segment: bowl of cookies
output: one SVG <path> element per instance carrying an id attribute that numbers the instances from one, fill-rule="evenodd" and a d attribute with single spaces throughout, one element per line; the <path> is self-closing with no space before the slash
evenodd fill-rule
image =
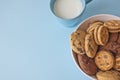
<path id="1" fill-rule="evenodd" d="M 78 25 L 77 29 L 71 33 L 70 38 L 70 43 L 73 59 L 79 70 L 84 74 L 92 79 L 103 80 L 120 80 L 120 18 L 116 16 L 108 14 L 99 14 L 88 18 Z"/>

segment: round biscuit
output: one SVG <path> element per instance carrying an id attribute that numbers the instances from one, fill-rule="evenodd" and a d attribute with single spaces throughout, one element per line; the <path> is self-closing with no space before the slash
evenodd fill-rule
<path id="1" fill-rule="evenodd" d="M 100 70 L 105 71 L 110 70 L 114 65 L 114 56 L 112 55 L 113 54 L 107 51 L 102 50 L 100 51 L 96 54 L 95 61 L 95 62 L 97 66 Z"/>
<path id="2" fill-rule="evenodd" d="M 104 25 L 106 27 L 109 29 L 120 29 L 120 20 L 109 20 L 105 22 Z"/>
<path id="3" fill-rule="evenodd" d="M 100 26 L 98 30 L 98 35 L 97 33 L 98 37 L 98 40 L 100 44 L 101 45 L 105 45 L 108 41 L 109 37 L 109 33 L 107 28 L 103 26 Z"/>

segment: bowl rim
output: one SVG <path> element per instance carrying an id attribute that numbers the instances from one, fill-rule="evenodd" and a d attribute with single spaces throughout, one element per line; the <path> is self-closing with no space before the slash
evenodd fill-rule
<path id="1" fill-rule="evenodd" d="M 115 15 L 109 14 L 98 14 L 91 16 L 85 19 L 81 22 L 80 22 L 73 32 L 77 30 L 83 23 L 93 18 L 101 16 L 109 16 L 114 17 L 120 19 L 120 17 Z M 83 74 L 89 78 L 92 79 L 97 79 L 95 78 L 94 77 L 87 74 L 80 68 L 76 61 L 74 57 L 74 54 L 71 48 L 71 52 L 72 58 L 74 62 L 77 67 L 81 72 Z"/>

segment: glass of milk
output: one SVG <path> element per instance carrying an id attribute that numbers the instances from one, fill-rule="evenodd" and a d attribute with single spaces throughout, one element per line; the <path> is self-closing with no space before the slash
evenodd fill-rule
<path id="1" fill-rule="evenodd" d="M 79 21 L 81 17 L 83 12 L 84 12 L 86 4 L 90 2 L 91 1 L 93 0 L 51 0 L 50 3 L 50 8 L 52 12 L 55 16 L 64 26 L 69 27 L 74 27 L 78 25 L 80 21 Z"/>

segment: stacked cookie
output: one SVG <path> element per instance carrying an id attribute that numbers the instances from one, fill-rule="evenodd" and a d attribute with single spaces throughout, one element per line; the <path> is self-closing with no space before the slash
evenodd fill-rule
<path id="1" fill-rule="evenodd" d="M 78 29 L 74 32 L 71 35 L 70 41 L 71 47 L 74 53 L 77 54 L 77 59 L 80 67 L 86 74 L 91 75 L 96 75 L 97 79 L 100 80 L 120 80 L 120 72 L 119 74 L 120 68 L 120 32 L 120 20 L 111 20 L 104 22 L 100 21 L 96 21 L 90 24 L 87 29 L 86 31 L 81 30 L 83 29 Z"/>

